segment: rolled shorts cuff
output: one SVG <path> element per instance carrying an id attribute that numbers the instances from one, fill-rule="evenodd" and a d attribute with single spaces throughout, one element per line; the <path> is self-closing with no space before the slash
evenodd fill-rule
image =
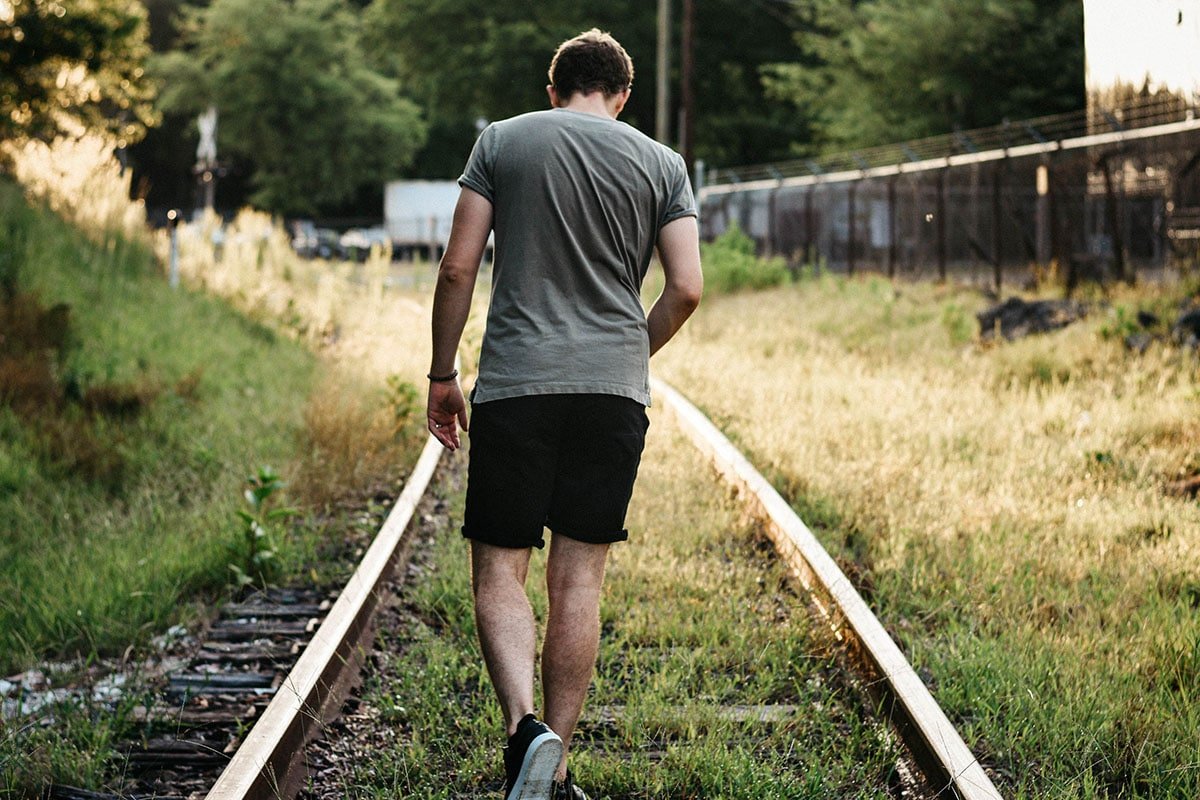
<path id="1" fill-rule="evenodd" d="M 627 529 L 601 532 L 588 531 L 588 532 L 574 530 L 569 528 L 552 527 L 551 532 L 555 535 L 562 535 L 568 538 L 585 543 L 594 544 L 611 544 L 628 540 L 629 534 Z"/>
<path id="2" fill-rule="evenodd" d="M 523 540 L 501 534 L 490 534 L 472 530 L 464 525 L 461 529 L 462 536 L 467 539 L 499 547 L 510 549 L 523 549 L 533 547 L 540 549 L 545 547 L 545 539 L 540 535 L 535 538 Z"/>

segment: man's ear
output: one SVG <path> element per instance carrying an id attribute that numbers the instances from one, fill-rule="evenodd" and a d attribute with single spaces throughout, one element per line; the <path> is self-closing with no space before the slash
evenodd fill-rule
<path id="1" fill-rule="evenodd" d="M 617 96 L 613 111 L 614 118 L 621 113 L 627 102 L 631 94 L 631 89 L 627 89 Z"/>
<path id="2" fill-rule="evenodd" d="M 556 108 L 560 107 L 559 97 L 557 92 L 552 84 L 547 84 L 545 87 L 548 95 L 551 107 Z"/>

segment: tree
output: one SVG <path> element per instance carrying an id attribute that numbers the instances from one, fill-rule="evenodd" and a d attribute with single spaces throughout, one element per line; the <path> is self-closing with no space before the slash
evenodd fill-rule
<path id="1" fill-rule="evenodd" d="M 495 3 L 490 0 L 376 0 L 367 10 L 367 45 L 378 68 L 411 86 L 417 100 L 427 112 L 431 126 L 430 142 L 420 159 L 421 176 L 447 178 L 459 174 L 477 133 L 476 120 L 492 120 L 546 107 L 546 70 L 551 52 L 558 43 L 580 31 L 585 14 L 570 0 Z M 621 0 L 620 6 L 633 10 L 634 0 Z"/>
<path id="2" fill-rule="evenodd" d="M 214 104 L 219 112 L 218 149 L 252 162 L 253 204 L 283 214 L 307 215 L 349 199 L 363 184 L 397 175 L 424 142 L 426 127 L 415 104 L 401 96 L 399 83 L 370 68 L 363 57 L 360 16 L 342 0 L 215 0 L 209 8 L 189 11 L 184 20 L 183 48 L 156 59 L 156 70 L 165 80 L 161 102 L 167 110 L 196 112 Z"/>
<path id="3" fill-rule="evenodd" d="M 111 133 L 120 145 L 137 141 L 156 120 L 153 104 L 153 87 L 145 77 L 144 62 L 149 53 L 145 10 L 137 0 L 91 0 L 84 2 L 41 0 L 0 0 L 0 139 L 51 138 L 62 133 L 74 132 L 80 126 L 92 131 Z"/>
<path id="4" fill-rule="evenodd" d="M 652 135 L 655 116 L 656 3 L 645 0 L 601 0 L 583 5 L 573 0 L 514 0 L 498 4 L 489 0 L 375 0 L 367 10 L 368 48 L 378 68 L 401 79 L 427 111 L 432 135 L 418 162 L 422 177 L 452 178 L 461 169 L 475 137 L 477 119 L 494 120 L 546 107 L 547 66 L 554 48 L 565 39 L 593 26 L 612 32 L 632 56 L 635 66 L 634 91 L 621 119 Z M 792 16 L 786 0 L 707 0 L 696 4 L 695 82 L 697 103 L 695 129 L 697 157 L 722 165 L 785 157 L 795 136 L 806 134 L 805 111 L 789 104 L 765 101 L 760 65 L 796 57 L 798 51 L 793 39 Z M 674 0 L 674 60 L 677 65 L 680 0 Z M 671 91 L 676 103 L 681 92 Z M 678 87 L 678 69 L 672 77 Z"/>
<path id="5" fill-rule="evenodd" d="M 794 156 L 794 143 L 807 143 L 810 138 L 810 109 L 768 97 L 763 73 L 772 63 L 801 56 L 794 38 L 801 22 L 785 2 L 774 0 L 706 0 L 696 2 L 696 29 L 694 91 L 696 99 L 695 155 L 711 165 L 725 167 L 779 160 Z M 682 0 L 672 0 L 677 8 Z"/>
<path id="6" fill-rule="evenodd" d="M 1084 105 L 1082 3 L 1078 0 L 798 0 L 804 31 L 797 36 L 803 59 L 773 66 L 768 75 L 770 96 L 812 109 L 818 141 L 827 149 L 863 147 L 998 123 L 1005 118 L 1015 119 L 1075 110 Z"/>

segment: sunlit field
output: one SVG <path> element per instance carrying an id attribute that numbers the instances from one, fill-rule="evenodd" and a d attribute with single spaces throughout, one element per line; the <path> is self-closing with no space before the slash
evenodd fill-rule
<path id="1" fill-rule="evenodd" d="M 1122 294 L 1083 322 L 1053 334 L 991 346 L 976 343 L 973 314 L 987 302 L 977 294 L 951 288 L 827 277 L 767 291 L 711 297 L 653 366 L 708 412 L 786 496 L 841 563 L 917 666 L 930 674 L 933 691 L 1007 794 L 1017 797 L 1195 797 L 1200 789 L 1200 503 L 1167 493 L 1169 482 L 1200 471 L 1200 362 L 1195 352 L 1159 343 L 1140 356 L 1125 352 L 1119 337 L 1103 336 L 1117 318 L 1148 298 Z"/>
<path id="2" fill-rule="evenodd" d="M 401 289 L 393 279 L 389 253 L 376 249 L 365 263 L 299 259 L 291 248 L 289 236 L 269 214 L 246 210 L 221 231 L 218 218 L 210 216 L 195 223 L 181 224 L 178 231 L 179 269 L 185 283 L 224 298 L 250 316 L 282 326 L 288 333 L 317 347 L 332 363 L 378 381 L 393 375 L 422 386 L 429 356 L 429 320 L 432 302 L 431 267 L 408 267 L 407 286 Z M 159 253 L 165 265 L 169 258 L 169 241 L 164 234 L 158 240 Z"/>

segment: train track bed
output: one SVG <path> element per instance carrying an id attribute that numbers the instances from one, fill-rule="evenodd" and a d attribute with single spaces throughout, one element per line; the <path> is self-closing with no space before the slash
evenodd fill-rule
<path id="1" fill-rule="evenodd" d="M 358 498 L 332 513 L 327 526 L 336 533 L 316 556 L 321 578 L 286 586 L 253 591 L 220 607 L 195 636 L 179 626 L 161 641 L 161 650 L 153 659 L 136 666 L 120 684 L 127 695 L 143 697 L 142 702 L 128 710 L 130 737 L 116 744 L 112 774 L 119 776 L 106 791 L 92 791 L 65 784 L 48 786 L 46 797 L 56 800 L 110 800 L 136 798 L 195 800 L 205 796 L 276 693 L 339 595 L 339 591 L 379 529 L 396 495 L 380 490 L 369 497 Z"/>
<path id="2" fill-rule="evenodd" d="M 909 759 L 867 692 L 843 662 L 826 624 L 815 617 L 770 544 L 744 514 L 740 501 L 702 465 L 692 444 L 657 410 L 629 522 L 634 541 L 613 548 L 602 611 L 603 637 L 594 687 L 575 741 L 572 763 L 577 778 L 594 798 L 926 797 Z M 502 721 L 476 645 L 465 548 L 454 522 L 461 514 L 461 487 L 449 488 L 449 515 L 430 518 L 409 568 L 411 581 L 379 627 L 378 646 L 364 680 L 364 690 L 306 757 L 312 776 L 302 796 L 310 800 L 388 796 L 499 797 L 502 775 L 499 758 Z M 544 620 L 544 555 L 537 553 L 529 578 L 535 608 Z"/>

